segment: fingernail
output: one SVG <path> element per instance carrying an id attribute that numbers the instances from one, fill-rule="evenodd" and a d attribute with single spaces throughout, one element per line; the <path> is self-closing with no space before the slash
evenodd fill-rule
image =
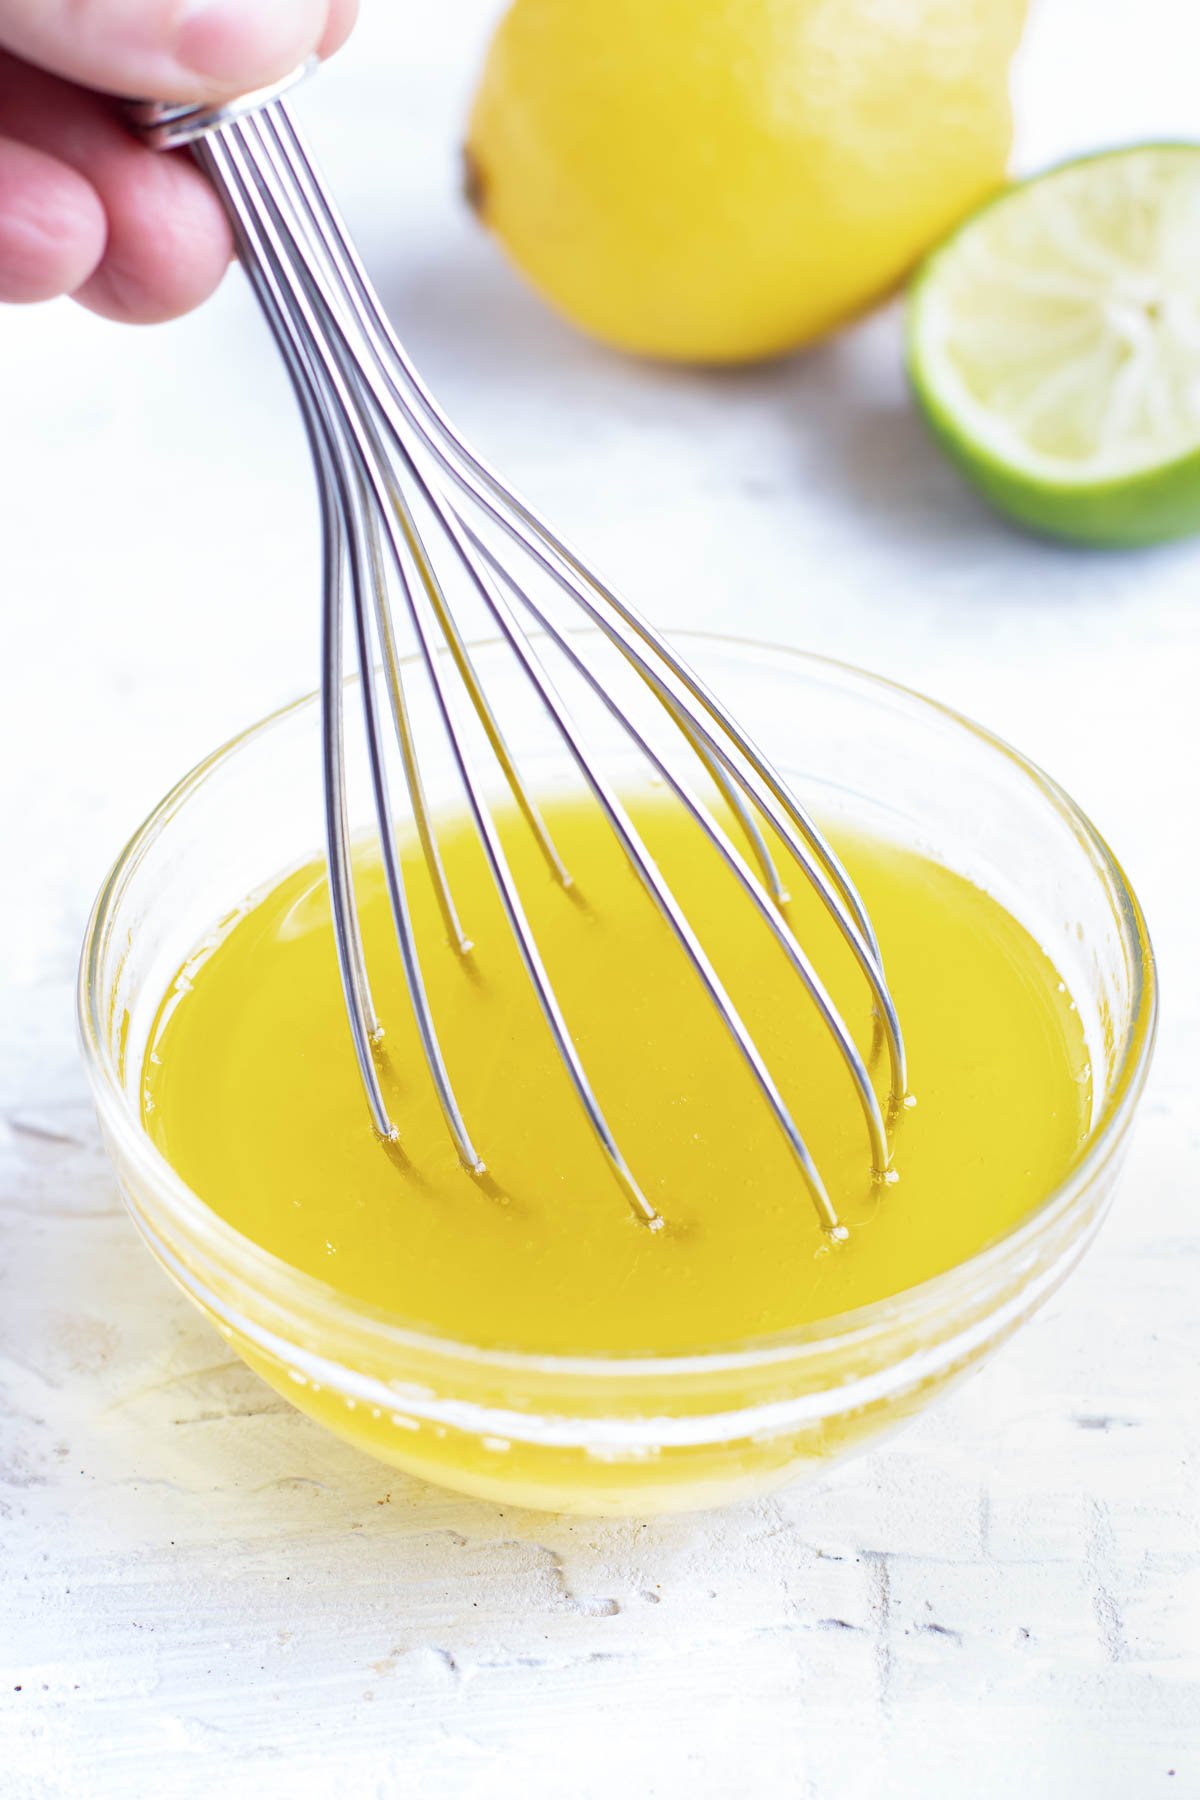
<path id="1" fill-rule="evenodd" d="M 176 22 L 175 53 L 178 61 L 200 77 L 230 91 L 247 91 L 280 78 L 312 52 L 321 37 L 327 9 L 325 0 L 184 0 Z"/>

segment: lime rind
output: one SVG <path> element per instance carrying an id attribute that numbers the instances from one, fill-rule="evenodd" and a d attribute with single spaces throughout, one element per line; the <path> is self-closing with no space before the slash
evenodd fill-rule
<path id="1" fill-rule="evenodd" d="M 1038 531 L 1094 543 L 1148 544 L 1200 530 L 1200 144 L 1164 143 L 1125 147 L 1072 161 L 1005 190 L 961 226 L 925 260 L 909 292 L 906 356 L 913 390 L 936 436 L 963 471 L 997 508 Z"/>

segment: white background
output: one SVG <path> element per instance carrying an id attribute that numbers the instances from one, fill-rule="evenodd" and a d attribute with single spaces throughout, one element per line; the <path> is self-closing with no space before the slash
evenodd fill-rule
<path id="1" fill-rule="evenodd" d="M 664 623 L 733 628 L 861 661 L 976 714 L 1046 764 L 1097 818 L 1143 894 L 1160 956 L 1165 1002 L 1159 1058 L 1118 1209 L 1090 1257 L 1043 1317 L 944 1409 L 817 1490 L 682 1523 L 572 1524 L 461 1501 L 391 1475 L 319 1432 L 246 1374 L 135 1244 L 100 1151 L 74 1049 L 71 987 L 85 911 L 112 855 L 168 782 L 226 734 L 315 682 L 316 542 L 310 479 L 286 384 L 239 278 L 199 317 L 156 331 L 119 330 L 62 305 L 0 317 L 0 538 L 4 1001 L 0 1141 L 0 1793 L 24 1795 L 720 1795 L 1113 1797 L 1200 1795 L 1197 1066 L 1200 1059 L 1195 778 L 1200 667 L 1200 547 L 1089 555 L 1020 538 L 984 512 L 929 444 L 904 394 L 893 311 L 808 356 L 758 371 L 707 376 L 628 363 L 578 338 L 524 290 L 457 201 L 456 141 L 493 4 L 451 0 L 437 8 L 369 0 L 357 41 L 298 101 L 393 313 L 427 374 L 468 434 Z M 1021 167 L 1122 138 L 1195 132 L 1200 27 L 1185 0 L 1040 0 L 1018 71 Z"/>

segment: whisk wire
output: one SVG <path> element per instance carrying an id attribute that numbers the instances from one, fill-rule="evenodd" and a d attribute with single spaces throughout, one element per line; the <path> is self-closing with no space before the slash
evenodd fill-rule
<path id="1" fill-rule="evenodd" d="M 907 1089 L 907 1070 L 899 1021 L 884 980 L 881 954 L 868 914 L 844 865 L 770 763 L 691 669 L 640 614 L 600 578 L 459 437 L 424 384 L 387 319 L 333 201 L 285 105 L 267 108 L 264 130 L 284 156 L 324 255 L 341 276 L 345 296 L 391 396 L 446 473 L 569 594 L 634 667 L 677 721 L 686 721 L 689 740 L 735 781 L 775 828 L 818 892 L 871 985 L 890 1051 L 892 1093 L 899 1099 Z M 640 639 L 684 690 L 673 689 L 637 649 L 630 633 Z M 725 736 L 724 744 L 704 726 L 703 715 Z"/>
<path id="2" fill-rule="evenodd" d="M 418 399 L 429 399 L 389 326 L 333 202 L 285 108 L 265 111 L 262 121 L 262 143 L 278 174 L 291 174 L 322 252 L 342 283 L 354 317 L 363 334 L 374 363 L 393 396 L 424 437 L 426 427 L 392 378 L 387 356 L 398 356 L 413 382 Z M 789 898 L 761 830 L 736 785 L 706 745 L 696 735 L 686 715 L 669 696 L 659 696 L 691 748 L 697 755 L 748 839 L 768 890 L 780 906 Z M 465 446 L 461 447 L 469 462 L 476 462 Z M 434 409 L 439 426 L 443 421 Z"/>
<path id="3" fill-rule="evenodd" d="M 884 1118 L 866 1066 L 845 1023 L 787 921 L 713 817 L 648 736 L 621 708 L 571 641 L 516 583 L 500 563 L 491 563 L 495 571 L 529 611 L 542 631 L 552 640 L 616 722 L 623 728 L 668 786 L 737 881 L 809 993 L 834 1039 L 855 1085 L 871 1140 L 874 1171 L 885 1173 L 890 1155 Z M 519 657 L 525 654 L 520 630 L 497 619 Z M 784 1127 L 790 1138 L 795 1129 L 789 1117 Z M 486 547 L 476 538 L 481 554 L 490 561 Z M 703 976 L 711 997 L 716 998 L 708 978 Z M 749 1037 L 743 1025 L 735 1038 Z M 731 1010 L 727 998 L 720 1011 Z M 751 1061 L 761 1060 L 754 1049 Z M 813 1173 L 804 1164 L 810 1183 Z M 658 897 L 653 882 L 650 890 Z"/>
<path id="4" fill-rule="evenodd" d="M 560 1060 L 608 1164 L 638 1216 L 653 1227 L 662 1222 L 628 1164 L 592 1089 L 526 912 L 458 709 L 464 698 L 555 880 L 566 890 L 572 881 L 485 693 L 424 534 L 431 525 L 510 650 L 649 897 L 667 924 L 758 1086 L 803 1175 L 823 1227 L 843 1235 L 820 1172 L 760 1049 L 521 621 L 527 617 L 684 807 L 778 944 L 834 1039 L 862 1108 L 877 1177 L 890 1162 L 884 1114 L 865 1059 L 783 910 L 788 895 L 762 827 L 769 826 L 818 895 L 864 975 L 889 1055 L 893 1102 L 906 1091 L 903 1038 L 869 916 L 843 865 L 777 772 L 678 654 L 466 446 L 428 392 L 389 323 L 332 199 L 276 89 L 261 104 L 223 115 L 173 108 L 143 114 L 143 127 L 155 142 L 190 142 L 227 203 L 244 262 L 296 388 L 318 479 L 323 541 L 322 714 L 327 855 L 338 961 L 355 1051 L 375 1128 L 396 1137 L 377 1067 L 379 1037 L 356 903 L 346 798 L 343 643 L 349 594 L 371 792 L 396 940 L 420 1041 L 453 1143 L 467 1168 L 483 1172 L 441 1050 L 409 907 L 389 788 L 385 718 L 390 720 L 418 837 L 448 942 L 461 959 L 471 951 L 451 893 L 420 769 L 389 598 L 394 590 L 412 627 L 429 689 L 502 909 Z M 462 509 L 465 501 L 582 613 L 658 704 L 744 836 L 752 868 L 664 747 L 621 703 L 592 662 Z"/>
<path id="5" fill-rule="evenodd" d="M 517 527 L 522 524 L 563 567 L 557 571 L 547 561 L 541 566 L 578 599 L 584 598 L 570 578 L 593 590 L 654 650 L 746 757 L 770 782 L 776 798 L 813 854 L 824 862 L 878 963 L 882 961 L 869 916 L 844 865 L 762 753 L 685 662 L 629 603 L 600 579 L 517 492 L 509 487 L 459 436 L 416 370 L 380 304 L 331 194 L 286 107 L 279 104 L 264 113 L 268 133 L 283 151 L 300 188 L 322 249 L 343 280 L 353 314 L 366 334 L 376 364 L 397 402 L 411 415 L 425 415 L 420 428 L 446 474 L 469 493 L 504 531 L 533 555 L 538 552 Z M 401 370 L 405 386 L 396 381 L 395 368 Z"/>
<path id="6" fill-rule="evenodd" d="M 406 984 L 427 1064 L 433 1077 L 441 1108 L 462 1163 L 474 1173 L 482 1174 L 486 1166 L 471 1140 L 451 1082 L 432 1014 L 413 931 L 401 861 L 398 852 L 384 756 L 382 727 L 378 711 L 370 615 L 364 602 L 371 585 L 370 571 L 363 566 L 364 522 L 370 503 L 361 481 L 344 497 L 349 503 L 353 525 L 348 541 L 355 601 L 353 614 L 372 789 L 388 894 Z"/>
<path id="7" fill-rule="evenodd" d="M 598 765 L 534 651 L 473 550 L 486 548 L 427 480 L 410 451 L 402 425 L 392 414 L 387 395 L 376 391 L 374 396 L 391 428 L 393 440 L 459 560 L 559 730 L 573 758 L 641 882 L 662 913 L 751 1070 L 810 1187 L 823 1224 L 834 1229 L 838 1220 L 814 1161 L 760 1051 L 669 886 L 661 876 L 611 786 L 598 775 Z M 885 1127 L 870 1079 L 848 1031 L 786 923 L 714 821 L 677 774 L 617 706 L 545 614 L 538 609 L 502 565 L 494 566 L 587 680 L 621 726 L 646 753 L 741 882 L 813 996 L 853 1076 L 868 1123 L 875 1166 L 885 1167 L 888 1153 Z M 423 582 L 445 631 L 455 630 L 439 584 L 426 558 L 429 579 Z M 393 484 L 392 500 L 411 523 L 405 495 Z M 334 297 L 325 292 L 325 304 L 334 311 Z"/>
<path id="8" fill-rule="evenodd" d="M 448 943 L 461 955 L 465 956 L 474 948 L 461 923 L 444 867 L 435 831 L 432 824 L 407 703 L 391 608 L 387 605 L 387 576 L 377 520 L 369 508 L 365 513 L 371 568 L 371 589 L 375 607 L 375 623 L 382 650 L 383 666 L 393 723 L 422 854 L 431 879 Z"/>
<path id="9" fill-rule="evenodd" d="M 344 383 L 339 399 L 355 407 L 359 425 L 370 446 L 370 455 L 357 443 L 354 454 L 371 464 L 369 478 L 376 490 L 382 481 L 402 528 L 405 548 L 393 545 L 398 566 L 410 559 L 417 571 L 417 589 L 428 598 L 457 670 L 515 800 L 555 879 L 566 888 L 572 881 L 498 723 L 419 530 L 402 483 L 396 480 L 371 410 L 362 405 L 358 390 L 367 385 L 377 404 L 380 397 L 366 378 L 360 351 L 342 315 L 343 294 L 317 269 L 314 255 L 297 254 L 293 244 L 292 264 L 295 276 L 328 328 L 325 337 L 337 359 Z M 238 127 L 259 153 L 253 160 L 262 198 L 272 215 L 277 233 L 274 248 L 280 253 L 297 221 L 316 225 L 308 215 L 302 190 L 292 192 L 288 206 L 287 188 L 292 171 L 278 155 L 279 137 L 268 135 L 260 118 L 252 115 Z M 394 418 L 387 419 L 392 439 L 408 474 L 439 521 L 444 524 L 441 503 L 421 467 L 408 434 Z M 324 240 L 318 235 L 312 247 L 305 239 L 305 250 L 318 249 L 334 268 Z M 282 186 L 279 192 L 261 175 L 268 166 Z M 380 498 L 389 532 L 391 515 Z M 415 590 L 400 570 L 410 593 Z"/>
<path id="10" fill-rule="evenodd" d="M 317 474 L 322 546 L 321 683 L 323 813 L 326 830 L 326 859 L 337 957 L 352 1043 L 374 1127 L 381 1137 L 391 1140 L 396 1135 L 375 1069 L 372 1048 L 381 1031 L 370 990 L 355 903 L 350 858 L 344 754 L 344 679 L 343 675 L 345 524 L 333 471 L 330 434 L 311 375 L 305 344 L 294 332 L 278 286 L 265 261 L 253 226 L 253 214 L 225 144 L 207 133 L 194 141 L 194 153 L 223 196 L 244 267 L 289 372 Z"/>
<path id="11" fill-rule="evenodd" d="M 346 809 L 342 662 L 344 577 L 348 569 L 370 772 L 387 889 L 407 987 L 422 1046 L 448 1128 L 463 1164 L 479 1174 L 485 1167 L 471 1140 L 453 1090 L 434 1023 L 415 941 L 395 839 L 375 690 L 375 667 L 365 595 L 373 589 L 374 560 L 365 521 L 370 515 L 361 473 L 355 482 L 338 452 L 337 417 L 332 414 L 316 376 L 317 340 L 295 332 L 277 262 L 266 255 L 273 246 L 252 206 L 253 186 L 236 148 L 217 142 L 210 151 L 225 176 L 247 247 L 253 253 L 256 286 L 278 334 L 289 346 L 288 362 L 322 470 L 324 559 L 326 568 L 324 644 L 325 792 L 332 907 L 339 960 L 355 1049 L 376 1129 L 388 1140 L 399 1136 L 384 1099 L 372 1048 L 382 1037 L 367 978 L 355 896 Z"/>
<path id="12" fill-rule="evenodd" d="M 370 440 L 327 344 L 319 337 L 307 296 L 293 279 L 286 289 L 290 303 L 312 336 L 308 373 L 317 362 L 340 404 L 344 448 L 363 481 L 372 490 L 404 592 L 410 603 L 410 616 L 487 861 L 524 964 L 561 1059 L 610 1167 L 639 1215 L 654 1227 L 662 1222 L 629 1167 L 591 1087 L 536 942 L 487 803 L 484 788 L 454 716 L 454 708 L 429 627 L 405 578 L 400 522 L 388 508 L 389 490 L 370 454 Z M 368 717 L 369 748 L 378 749 L 378 736 L 368 695 L 372 677 L 369 647 L 361 622 L 366 610 L 365 571 L 355 552 L 357 523 L 344 476 L 338 476 L 343 519 L 348 521 L 356 620 L 360 649 L 360 675 Z M 271 256 L 273 268 L 283 261 L 283 246 L 267 209 L 249 222 L 247 238 L 257 254 Z M 381 834 L 391 841 L 391 815 L 386 790 L 372 753 L 377 821 Z M 230 148 L 229 162 L 240 203 L 251 204 L 254 192 L 239 148 Z M 284 285 L 271 279 L 272 299 L 282 298 Z M 470 1156 L 468 1139 L 467 1165 L 482 1173 L 482 1162 Z M 317 395 L 318 408 L 329 427 L 328 412 Z M 421 544 L 413 525 L 409 549 Z"/>

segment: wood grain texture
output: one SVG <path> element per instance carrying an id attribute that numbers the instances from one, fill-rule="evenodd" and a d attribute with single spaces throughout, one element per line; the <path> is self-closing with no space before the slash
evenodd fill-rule
<path id="1" fill-rule="evenodd" d="M 123 333 L 61 307 L 6 317 L 0 337 L 0 554 L 5 610 L 0 716 L 6 730 L 0 1111 L 0 1793 L 17 1797 L 438 1795 L 440 1800 L 766 1795 L 905 1800 L 1135 1800 L 1200 1795 L 1200 1226 L 1196 1223 L 1200 974 L 1195 920 L 1200 556 L 1195 544 L 1147 555 L 1078 555 L 1015 536 L 985 514 L 929 445 L 903 393 L 892 313 L 789 365 L 712 379 L 609 358 L 546 317 L 454 205 L 454 137 L 490 6 L 466 0 L 426 23 L 369 8 L 358 45 L 305 96 L 304 107 L 385 293 L 431 379 L 474 438 L 666 622 L 738 629 L 866 662 L 981 716 L 1051 768 L 1093 813 L 1142 891 L 1161 961 L 1165 1000 L 1160 1056 L 1114 1218 L 1051 1308 L 938 1412 L 820 1487 L 707 1518 L 608 1525 L 505 1513 L 396 1478 L 320 1433 L 248 1374 L 153 1266 L 121 1213 L 78 1071 L 71 1016 L 75 956 L 87 908 L 110 856 L 173 776 L 231 730 L 313 683 L 315 527 L 301 436 L 263 331 L 236 281 L 203 316 L 150 334 Z M 1198 29 L 1171 0 L 1144 0 L 1135 37 L 1119 0 L 1042 0 L 1021 75 L 1026 163 L 1100 140 L 1189 128 Z M 1088 79 L 1062 73 L 1086 29 Z"/>

